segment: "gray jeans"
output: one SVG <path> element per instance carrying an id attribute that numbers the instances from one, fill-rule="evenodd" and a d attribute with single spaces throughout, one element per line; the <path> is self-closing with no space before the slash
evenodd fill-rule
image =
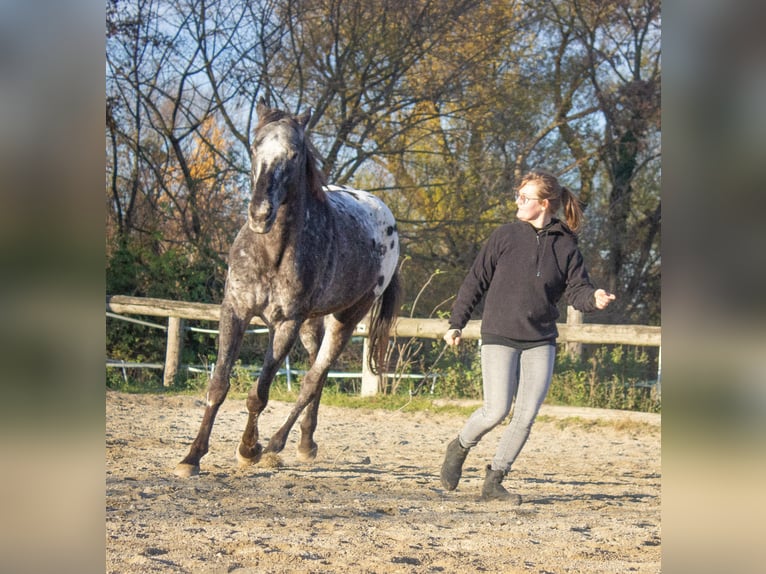
<path id="1" fill-rule="evenodd" d="M 510 411 L 515 397 L 512 419 L 502 434 L 491 466 L 493 470 L 508 472 L 526 442 L 535 419 L 549 389 L 555 362 L 556 345 L 545 345 L 525 350 L 521 350 L 501 345 L 482 345 L 481 350 L 484 404 L 470 416 L 459 434 L 460 443 L 465 447 L 475 446 L 483 436 L 503 421 Z"/>

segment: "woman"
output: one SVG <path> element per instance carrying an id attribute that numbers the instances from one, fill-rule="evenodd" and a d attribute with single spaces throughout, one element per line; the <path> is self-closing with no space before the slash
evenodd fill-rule
<path id="1" fill-rule="evenodd" d="M 455 439 L 449 443 L 441 470 L 441 483 L 448 490 L 455 490 L 461 476 L 462 466 L 469 451 L 487 433 L 506 418 L 516 398 L 512 419 L 501 436 L 493 461 L 487 467 L 481 496 L 482 500 L 506 500 L 513 504 L 521 503 L 520 495 L 509 493 L 501 484 L 527 440 L 533 423 L 548 391 L 554 368 L 558 313 L 556 305 L 563 294 L 570 305 L 585 313 L 606 308 L 615 296 L 591 285 L 575 236 L 582 219 L 582 212 L 577 199 L 568 188 L 561 185 L 555 176 L 545 170 L 533 170 L 523 178 L 515 198 L 518 206 L 517 221 L 502 225 L 494 231 L 476 258 L 459 291 L 451 312 L 450 329 L 443 337 L 448 345 L 459 345 L 462 331 L 476 305 L 486 296 L 481 329 L 482 341 L 481 353 L 484 397 L 483 406 L 471 415 Z M 563 207 L 565 223 L 553 216 Z"/>

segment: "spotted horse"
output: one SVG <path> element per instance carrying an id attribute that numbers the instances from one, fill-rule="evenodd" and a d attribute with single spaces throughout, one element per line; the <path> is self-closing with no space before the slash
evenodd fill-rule
<path id="1" fill-rule="evenodd" d="M 258 316 L 268 325 L 269 341 L 259 377 L 247 395 L 248 419 L 236 453 L 240 466 L 258 462 L 264 452 L 282 452 L 290 430 L 302 412 L 298 457 L 302 460 L 314 460 L 318 447 L 314 440 L 319 403 L 329 368 L 350 340 L 357 324 L 369 313 L 369 366 L 377 373 L 383 364 L 390 330 L 397 315 L 399 303 L 398 255 L 399 245 L 396 222 L 387 206 L 373 194 L 345 187 L 326 185 L 306 130 L 311 111 L 296 115 L 270 107 L 261 98 L 257 104 L 258 119 L 252 152 L 252 193 L 246 221 L 231 246 L 224 298 L 221 305 L 218 350 L 214 373 L 207 386 L 207 401 L 200 429 L 186 457 L 175 467 L 174 474 L 184 478 L 200 473 L 200 459 L 208 452 L 209 440 L 216 415 L 227 394 L 232 368 L 239 355 L 244 333 L 253 317 Z M 298 338 L 308 351 L 311 365 L 301 383 L 300 393 L 289 415 L 263 448 L 259 442 L 258 420 L 268 402 L 270 386 L 278 369 Z"/>

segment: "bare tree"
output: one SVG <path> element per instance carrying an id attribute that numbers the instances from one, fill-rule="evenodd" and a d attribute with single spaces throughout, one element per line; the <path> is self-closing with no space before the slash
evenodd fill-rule
<path id="1" fill-rule="evenodd" d="M 562 174 L 586 202 L 589 225 L 581 238 L 596 275 L 621 294 L 620 317 L 658 317 L 660 204 L 659 187 L 659 0 L 513 0 L 505 3 L 468 0 L 264 0 L 248 3 L 235 0 L 114 0 L 107 8 L 107 114 L 106 123 L 108 220 L 115 237 L 137 234 L 160 249 L 167 243 L 185 244 L 221 265 L 226 237 L 234 234 L 249 191 L 250 146 L 258 97 L 295 112 L 312 107 L 310 130 L 331 182 L 355 184 L 385 195 L 400 222 L 404 251 L 413 258 L 409 280 L 415 291 L 438 269 L 442 270 L 421 305 L 430 308 L 456 290 L 460 279 L 492 227 L 513 217 L 512 191 L 521 173 L 541 163 Z"/>
<path id="2" fill-rule="evenodd" d="M 568 2 L 546 0 L 543 5 L 533 1 L 544 20 L 552 24 L 551 33 L 558 47 L 553 60 L 555 67 L 550 91 L 555 94 L 560 136 L 572 154 L 582 190 L 581 198 L 589 207 L 589 214 L 597 228 L 588 238 L 593 255 L 604 254 L 604 264 L 593 266 L 611 290 L 622 294 L 611 314 L 643 320 L 659 317 L 659 240 L 661 205 L 659 194 L 660 126 L 660 0 L 624 0 L 608 3 L 592 0 L 575 0 Z M 576 100 L 580 102 L 580 111 L 572 105 Z M 589 122 L 579 121 L 587 113 Z M 606 193 L 593 189 L 607 188 Z"/>
<path id="3" fill-rule="evenodd" d="M 227 183 L 233 187 L 245 171 L 241 154 L 237 154 L 225 138 L 210 139 L 210 120 L 221 116 L 221 104 L 211 93 L 203 50 L 206 46 L 200 39 L 199 4 L 150 0 L 141 0 L 135 4 L 116 3 L 107 14 L 107 89 L 108 93 L 107 124 L 112 150 L 111 195 L 120 233 L 142 231 L 155 236 L 158 229 L 165 229 L 164 240 L 188 242 L 206 256 L 217 257 L 221 247 L 211 248 L 207 193 Z M 202 173 L 194 163 L 201 147 L 216 156 L 218 164 L 214 174 Z M 145 205 L 152 215 L 136 221 L 135 215 L 138 205 Z M 120 155 L 130 156 L 130 167 L 121 159 Z M 180 235 L 167 232 L 170 224 Z"/>

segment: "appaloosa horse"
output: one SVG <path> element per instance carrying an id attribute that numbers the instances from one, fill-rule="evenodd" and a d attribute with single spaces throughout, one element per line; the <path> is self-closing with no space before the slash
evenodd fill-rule
<path id="1" fill-rule="evenodd" d="M 247 220 L 231 247 L 225 293 L 221 308 L 217 362 L 207 390 L 207 404 L 199 431 L 186 457 L 177 465 L 174 474 L 185 478 L 199 473 L 199 461 L 208 451 L 210 435 L 217 411 L 227 395 L 232 367 L 238 356 L 245 330 L 253 317 L 258 315 L 269 327 L 269 343 L 258 380 L 247 396 L 248 419 L 236 454 L 241 466 L 258 462 L 263 452 L 281 452 L 290 430 L 305 407 L 309 406 L 302 419 L 298 455 L 302 460 L 313 460 L 318 449 L 313 437 L 321 394 L 329 368 L 347 344 L 358 323 L 371 311 L 369 335 L 371 366 L 374 370 L 383 364 L 390 328 L 398 311 L 399 282 L 397 269 L 399 250 L 396 222 L 386 204 L 367 192 L 336 186 L 325 186 L 306 132 L 311 110 L 297 116 L 267 106 L 262 98 L 257 105 L 258 119 L 252 157 L 252 193 Z M 270 385 L 278 369 L 298 337 L 308 351 L 312 365 L 302 381 L 300 393 L 287 419 L 263 449 L 259 443 L 258 419 L 268 402 Z"/>

